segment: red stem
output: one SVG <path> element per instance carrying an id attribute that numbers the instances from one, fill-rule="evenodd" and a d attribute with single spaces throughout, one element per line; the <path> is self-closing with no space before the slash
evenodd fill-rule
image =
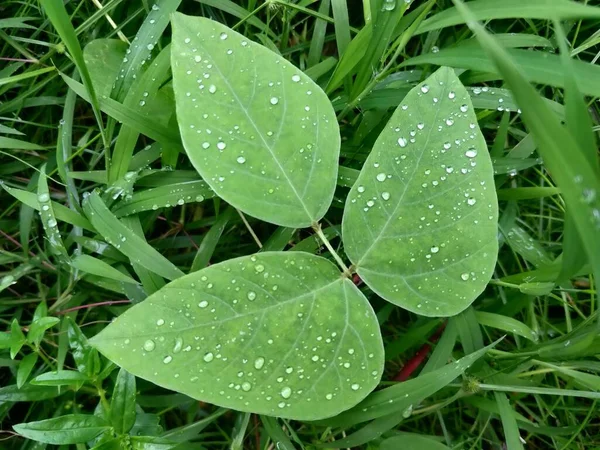
<path id="1" fill-rule="evenodd" d="M 423 362 L 431 350 L 432 344 L 438 341 L 446 325 L 444 322 L 436 331 L 426 343 L 422 345 L 420 349 L 415 354 L 411 359 L 409 359 L 403 367 L 393 379 L 395 381 L 401 382 L 406 381 Z"/>

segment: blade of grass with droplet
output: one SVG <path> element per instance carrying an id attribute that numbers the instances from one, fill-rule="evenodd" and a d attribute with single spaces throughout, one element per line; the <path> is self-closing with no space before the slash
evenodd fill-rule
<path id="1" fill-rule="evenodd" d="M 486 352 L 495 346 L 499 340 L 492 344 L 462 358 L 457 361 L 415 378 L 372 393 L 362 402 L 355 407 L 334 417 L 317 423 L 327 426 L 348 428 L 353 425 L 363 422 L 392 414 L 400 414 L 410 406 L 421 402 L 449 384 L 462 374 L 474 363 L 484 356 Z"/>
<path id="2" fill-rule="evenodd" d="M 557 18 L 564 19 L 587 18 L 600 18 L 600 9 L 573 1 L 561 0 L 504 0 L 500 3 L 496 0 L 478 0 L 468 5 L 472 13 L 473 20 L 487 20 L 513 18 L 526 19 L 550 19 Z M 438 29 L 465 23 L 465 19 L 458 8 L 447 8 L 422 23 L 417 32 L 419 34 Z"/>
<path id="3" fill-rule="evenodd" d="M 201 242 L 195 256 L 191 267 L 190 272 L 198 271 L 206 267 L 209 263 L 221 237 L 229 221 L 235 213 L 235 209 L 230 207 L 225 211 L 221 213 L 204 237 Z"/>
<path id="4" fill-rule="evenodd" d="M 565 97 L 566 125 L 572 136 L 577 140 L 580 150 L 591 168 L 598 174 L 598 165 L 597 150 L 591 118 L 585 101 L 579 90 L 572 67 L 572 63 L 566 43 L 566 38 L 561 24 L 555 18 L 554 27 L 565 73 Z M 571 211 L 568 207 L 565 213 L 565 222 L 563 236 L 562 268 L 558 278 L 559 281 L 567 280 L 579 271 L 588 261 L 585 250 L 585 237 L 579 234 Z"/>
<path id="5" fill-rule="evenodd" d="M 138 282 L 126 274 L 105 262 L 97 258 L 87 255 L 79 255 L 72 259 L 70 263 L 73 267 L 83 272 L 98 276 L 107 278 L 127 283 L 137 284 Z"/>
<path id="6" fill-rule="evenodd" d="M 107 208 L 97 192 L 93 192 L 84 201 L 84 211 L 97 231 L 107 242 L 115 247 L 132 261 L 159 275 L 171 280 L 176 279 L 184 274 L 168 260 L 147 243 L 119 221 L 115 215 Z"/>
<path id="7" fill-rule="evenodd" d="M 150 189 L 137 191 L 130 198 L 126 198 L 119 202 L 113 209 L 114 214 L 118 217 L 120 217 L 160 208 L 167 208 L 194 202 L 200 202 L 215 197 L 215 193 L 210 188 L 204 181 L 193 181 L 166 185 Z"/>
<path id="8" fill-rule="evenodd" d="M 537 342 L 538 338 L 536 333 L 529 327 L 522 322 L 510 317 L 493 313 L 481 311 L 475 311 L 475 315 L 478 322 L 483 326 L 495 328 L 509 333 L 513 333 L 523 337 L 533 342 Z"/>
<path id="9" fill-rule="evenodd" d="M 39 0 L 52 24 L 57 31 L 72 57 L 83 81 L 84 89 L 88 97 L 98 124 L 106 152 L 110 150 L 104 134 L 104 126 L 99 103 L 86 65 L 83 57 L 83 53 L 72 24 L 62 1 L 58 0 Z"/>
<path id="10" fill-rule="evenodd" d="M 156 123 L 156 122 L 112 99 L 111 98 L 101 99 L 99 103 L 102 111 L 116 120 L 159 142 L 164 145 L 174 147 L 183 152 L 180 139 L 177 131 Z M 64 74 L 60 74 L 70 88 L 74 90 L 80 97 L 89 102 L 90 98 L 87 93 L 83 85 Z"/>
<path id="11" fill-rule="evenodd" d="M 289 438 L 282 429 L 281 425 L 279 424 L 277 419 L 273 417 L 265 416 L 261 415 L 260 418 L 267 433 L 275 445 L 277 450 L 296 450 Z"/>
<path id="12" fill-rule="evenodd" d="M 45 148 L 36 144 L 18 139 L 5 137 L 0 135 L 0 148 L 6 150 L 31 150 L 42 151 L 46 150 Z"/>
<path id="13" fill-rule="evenodd" d="M 158 120 L 145 113 L 147 108 L 144 108 L 147 102 L 151 102 L 156 96 L 160 88 L 165 81 L 170 69 L 170 45 L 167 45 L 157 56 L 143 73 L 138 75 L 135 81 L 128 85 L 127 91 L 123 101 L 123 106 L 144 115 L 149 119 Z M 129 168 L 135 147 L 137 143 L 139 135 L 139 131 L 123 124 L 117 137 L 112 156 L 110 169 L 108 172 L 108 183 L 113 183 L 126 175 Z M 133 45 L 138 45 L 135 40 Z M 144 26 L 142 24 L 141 32 Z M 179 4 L 179 0 L 175 2 Z"/>
<path id="14" fill-rule="evenodd" d="M 557 87 L 564 88 L 564 77 L 560 57 L 546 52 L 515 49 L 502 50 L 518 66 L 524 81 L 546 84 Z M 446 66 L 457 67 L 506 76 L 502 70 L 498 71 L 494 63 L 486 56 L 486 52 L 481 48 L 469 47 L 467 48 L 450 48 L 441 50 L 437 53 L 423 54 L 407 60 L 400 64 L 400 67 L 425 64 L 432 64 Z M 600 67 L 584 61 L 573 61 L 573 68 L 576 79 L 581 90 L 584 94 L 596 97 L 600 97 L 600 84 L 596 82 L 600 76 Z M 515 92 L 513 88 L 513 96 Z"/>
<path id="15" fill-rule="evenodd" d="M 332 10 L 334 21 L 336 39 L 338 51 L 338 55 L 342 57 L 346 50 L 351 40 L 348 10 L 348 6 L 346 0 L 332 0 Z"/>
<path id="16" fill-rule="evenodd" d="M 45 164 L 40 169 L 37 193 L 38 209 L 43 227 L 49 244 L 53 254 L 68 261 L 68 254 L 61 237 L 56 218 L 54 213 L 54 209 L 50 200 L 50 196 L 45 169 Z"/>
<path id="17" fill-rule="evenodd" d="M 95 231 L 91 223 L 84 217 L 78 213 L 58 203 L 51 201 L 50 203 L 56 219 L 70 224 L 74 226 L 80 227 L 90 231 Z M 9 187 L 5 183 L 1 183 L 0 186 L 19 201 L 36 210 L 40 211 L 40 206 L 36 194 L 16 188 Z"/>
<path id="18" fill-rule="evenodd" d="M 13 84 L 31 78 L 36 77 L 55 70 L 55 67 L 46 67 L 46 68 L 29 71 L 27 71 L 21 74 L 7 77 L 0 78 L 0 86 Z"/>
<path id="19" fill-rule="evenodd" d="M 272 29 L 254 15 L 249 16 L 249 11 L 246 9 L 230 0 L 197 0 L 198 2 L 218 9 L 239 19 L 244 19 L 246 23 L 251 25 L 257 28 L 268 36 L 272 38 L 276 37 Z"/>
<path id="20" fill-rule="evenodd" d="M 348 45 L 345 53 L 341 57 L 331 78 L 326 88 L 326 92 L 330 94 L 338 88 L 342 84 L 344 79 L 351 74 L 358 64 L 363 58 L 367 51 L 371 37 L 372 29 L 372 24 L 368 24 L 359 31 Z"/>
<path id="21" fill-rule="evenodd" d="M 131 263 L 134 270 L 141 282 L 147 297 L 160 289 L 166 284 L 164 279 L 160 276 L 137 263 L 132 261 Z M 123 224 L 130 229 L 142 239 L 146 241 L 143 228 L 138 215 L 129 215 L 131 216 L 124 217 L 120 219 Z"/>
<path id="22" fill-rule="evenodd" d="M 62 119 L 58 128 L 58 135 L 56 155 L 57 171 L 61 179 L 65 183 L 69 206 L 73 209 L 79 206 L 79 195 L 74 181 L 69 173 L 72 168 L 72 164 L 70 162 L 72 154 L 72 139 L 73 121 L 76 98 L 76 95 L 73 90 L 69 89 L 65 98 L 65 102 Z"/>
<path id="23" fill-rule="evenodd" d="M 309 53 L 307 63 L 309 67 L 316 65 L 320 60 L 323 52 L 323 48 L 327 25 L 327 21 L 317 18 L 315 22 L 312 38 L 311 39 Z M 318 12 L 322 15 L 328 16 L 330 7 L 330 0 L 321 0 Z"/>
<path id="24" fill-rule="evenodd" d="M 459 0 L 453 0 L 480 41 L 488 56 L 495 64 L 521 106 L 523 120 L 536 140 L 540 152 L 549 171 L 560 189 L 568 207 L 573 212 L 572 216 L 576 224 L 579 234 L 586 237 L 586 249 L 596 278 L 600 279 L 600 195 L 600 181 L 595 170 L 590 166 L 583 150 L 580 149 L 577 141 L 562 125 L 554 113 L 550 110 L 536 91 L 529 83 L 523 73 L 522 67 L 507 51 L 500 47 L 481 25 L 476 22 L 466 6 Z M 582 82 L 578 79 L 581 87 Z"/>
<path id="25" fill-rule="evenodd" d="M 123 61 L 117 77 L 112 88 L 111 97 L 119 101 L 123 101 L 134 81 L 142 77 L 145 63 L 151 58 L 152 52 L 158 41 L 169 24 L 171 13 L 175 12 L 180 4 L 182 0 L 156 0 L 152 5 L 146 18 L 137 32 L 127 52 L 126 57 Z"/>
<path id="26" fill-rule="evenodd" d="M 515 414 L 505 394 L 500 392 L 493 392 L 498 406 L 500 418 L 501 418 L 505 438 L 505 442 L 507 450 L 523 450 L 523 448 Z"/>

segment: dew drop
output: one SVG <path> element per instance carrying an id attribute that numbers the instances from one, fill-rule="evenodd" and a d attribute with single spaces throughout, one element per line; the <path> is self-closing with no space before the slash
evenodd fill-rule
<path id="1" fill-rule="evenodd" d="M 158 319 L 156 323 L 159 326 L 165 325 L 163 324 L 165 323 L 164 319 Z"/>
<path id="2" fill-rule="evenodd" d="M 450 99 L 454 99 L 456 96 L 455 92 L 454 91 L 450 91 L 448 95 L 448 96 Z"/>
<path id="3" fill-rule="evenodd" d="M 264 265 L 260 264 L 259 264 L 255 266 L 255 270 L 259 273 L 262 273 L 265 269 Z"/>
<path id="4" fill-rule="evenodd" d="M 226 147 L 227 146 L 225 142 L 224 142 L 221 141 L 217 143 L 217 148 L 220 150 L 224 150 Z"/>
<path id="5" fill-rule="evenodd" d="M 250 391 L 252 387 L 251 383 L 247 382 L 243 382 L 241 386 L 242 390 L 246 392 Z"/>
<path id="6" fill-rule="evenodd" d="M 473 148 L 471 148 L 465 152 L 465 156 L 469 157 L 470 158 L 474 158 L 477 154 L 477 150 Z"/>
<path id="7" fill-rule="evenodd" d="M 248 300 L 253 301 L 256 299 L 256 293 L 253 291 L 249 291 L 247 295 Z"/>
<path id="8" fill-rule="evenodd" d="M 277 105 L 279 103 L 279 99 L 276 97 L 271 97 L 270 102 L 273 105 Z"/>
<path id="9" fill-rule="evenodd" d="M 150 340 L 146 340 L 143 345 L 143 349 L 147 352 L 150 352 L 154 350 L 155 348 L 155 343 L 153 340 L 149 339 Z"/>
<path id="10" fill-rule="evenodd" d="M 254 364 L 255 369 L 258 370 L 262 369 L 264 365 L 265 361 L 264 357 L 259 357 L 255 359 Z"/>
<path id="11" fill-rule="evenodd" d="M 425 84 L 421 86 L 421 92 L 424 93 L 428 93 L 429 91 L 429 86 L 426 84 Z"/>
<path id="12" fill-rule="evenodd" d="M 204 355 L 203 360 L 208 363 L 209 362 L 213 361 L 214 357 L 213 353 L 211 352 L 209 352 Z"/>
<path id="13" fill-rule="evenodd" d="M 43 193 L 38 196 L 38 201 L 43 203 L 44 202 L 48 202 L 50 198 L 48 193 Z"/>
<path id="14" fill-rule="evenodd" d="M 329 394 L 326 394 L 325 398 L 328 400 L 330 400 L 334 397 L 333 396 L 331 393 L 327 393 Z"/>
<path id="15" fill-rule="evenodd" d="M 236 160 L 239 164 L 243 164 L 247 161 L 246 160 L 243 156 L 239 156 Z"/>
<path id="16" fill-rule="evenodd" d="M 209 93 L 213 94 L 215 93 L 217 89 L 215 85 L 210 85 L 208 89 Z"/>
<path id="17" fill-rule="evenodd" d="M 398 143 L 402 148 L 406 147 L 407 143 L 407 141 L 406 139 L 401 137 L 401 138 L 398 139 Z"/>
<path id="18" fill-rule="evenodd" d="M 358 186 L 357 191 L 360 193 L 364 193 L 365 191 L 365 187 L 363 186 Z"/>
<path id="19" fill-rule="evenodd" d="M 360 388 L 359 384 L 355 384 L 357 383 L 351 385 L 351 389 L 355 391 L 359 390 Z"/>
<path id="20" fill-rule="evenodd" d="M 386 174 L 384 173 L 379 173 L 378 175 L 377 173 L 376 179 L 381 182 L 385 181 L 386 177 Z"/>
<path id="21" fill-rule="evenodd" d="M 228 37 L 227 33 L 224 32 L 220 34 L 220 39 L 222 40 L 226 40 Z"/>
<path id="22" fill-rule="evenodd" d="M 284 387 L 281 391 L 281 396 L 286 399 L 287 399 L 291 396 L 292 392 L 291 388 L 289 387 Z"/>
<path id="23" fill-rule="evenodd" d="M 430 250 L 431 252 L 432 253 L 438 253 L 439 251 L 439 247 L 435 246 L 433 246 L 433 248 L 432 246 Z"/>
<path id="24" fill-rule="evenodd" d="M 463 281 L 467 281 L 470 277 L 469 273 L 465 273 L 467 272 L 461 274 L 461 278 Z"/>
<path id="25" fill-rule="evenodd" d="M 389 192 L 383 192 L 381 195 L 382 199 L 387 201 L 388 200 L 389 200 L 391 196 Z"/>
<path id="26" fill-rule="evenodd" d="M 194 58 L 195 62 L 198 63 L 202 61 L 202 57 L 200 55 L 196 55 Z"/>
<path id="27" fill-rule="evenodd" d="M 471 206 L 475 205 L 476 203 L 476 199 L 472 198 L 470 198 L 467 200 L 467 204 Z"/>
<path id="28" fill-rule="evenodd" d="M 198 306 L 201 308 L 206 308 L 208 305 L 208 301 L 204 300 L 200 302 L 199 301 Z"/>
<path id="29" fill-rule="evenodd" d="M 295 82 L 299 82 L 301 79 L 299 75 L 293 75 L 292 77 L 292 81 Z"/>
<path id="30" fill-rule="evenodd" d="M 171 356 L 167 356 L 163 359 L 163 363 L 165 364 L 169 364 L 172 360 L 172 357 Z"/>

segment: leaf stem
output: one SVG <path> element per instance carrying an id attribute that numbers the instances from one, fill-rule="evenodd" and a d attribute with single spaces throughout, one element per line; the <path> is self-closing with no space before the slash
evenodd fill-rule
<path id="1" fill-rule="evenodd" d="M 332 246 L 325 234 L 323 232 L 320 224 L 318 222 L 312 226 L 317 235 L 321 240 L 327 248 L 334 258 L 342 270 L 344 277 L 349 277 L 352 275 L 352 271 L 347 267 L 341 258 Z"/>

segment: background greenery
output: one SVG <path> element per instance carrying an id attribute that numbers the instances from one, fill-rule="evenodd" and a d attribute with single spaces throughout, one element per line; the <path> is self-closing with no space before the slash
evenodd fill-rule
<path id="1" fill-rule="evenodd" d="M 77 449 L 102 445 L 106 448 L 314 448 L 322 444 L 346 448 L 518 448 L 600 449 L 596 404 L 600 395 L 600 346 L 595 281 L 590 274 L 599 271 L 593 257 L 589 263 L 584 253 L 600 244 L 598 227 L 578 236 L 569 221 L 586 206 L 565 212 L 569 185 L 562 182 L 574 160 L 597 176 L 597 150 L 593 140 L 598 128 L 600 13 L 589 1 L 532 0 L 474 1 L 494 5 L 484 22 L 521 68 L 517 75 L 497 70 L 462 19 L 443 23 L 443 11 L 452 7 L 452 1 L 414 1 L 404 18 L 376 22 L 370 33 L 356 34 L 365 27 L 367 1 L 287 1 L 165 0 L 153 11 L 153 2 L 116 0 L 66 3 L 67 21 L 57 1 L 5 0 L 0 6 L 0 177 L 6 189 L 0 190 L 0 265 L 0 319 L 6 332 L 0 334 L 0 448 L 43 448 L 47 445 L 19 437 L 11 426 L 71 414 L 112 414 L 110 428 L 78 421 L 52 425 L 71 436 L 79 434 Z M 494 278 L 483 295 L 465 312 L 448 320 L 419 317 L 381 300 L 355 279 L 378 313 L 386 345 L 386 370 L 381 387 L 398 385 L 397 398 L 424 388 L 423 395 L 398 413 L 384 415 L 369 424 L 350 415 L 317 424 L 284 421 L 223 410 L 127 377 L 85 343 L 116 316 L 164 283 L 164 278 L 131 262 L 106 233 L 96 233 L 80 210 L 80 200 L 98 186 L 116 194 L 112 212 L 121 217 L 136 207 L 140 212 L 120 220 L 185 273 L 261 249 L 306 251 L 330 257 L 311 231 L 278 227 L 241 215 L 211 195 L 178 147 L 176 122 L 164 126 L 150 113 L 145 122 L 132 119 L 119 101 L 91 96 L 71 82 L 70 89 L 61 73 L 88 85 L 92 78 L 109 86 L 109 58 L 85 65 L 80 48 L 98 38 L 133 41 L 140 62 L 169 44 L 168 9 L 217 19 L 290 59 L 324 88 L 334 104 L 342 131 L 341 170 L 334 202 L 323 223 L 324 232 L 337 247 L 344 198 L 388 117 L 410 88 L 441 65 L 453 66 L 469 89 L 494 162 L 501 215 L 499 231 L 500 255 Z M 141 133 L 132 165 L 117 168 L 106 180 L 105 164 L 124 128 L 119 121 Z M 442 363 L 479 351 L 483 356 L 464 378 L 424 376 Z M 544 115 L 523 80 L 534 81 L 553 115 Z M 570 97 L 569 79 L 585 94 L 586 115 Z M 38 198 L 47 193 L 55 203 L 52 211 L 37 215 Z M 122 90 L 125 95 L 149 64 L 135 66 Z M 155 171 L 140 179 L 128 180 L 126 171 L 147 167 Z M 568 156 L 560 165 L 548 149 L 553 143 Z M 565 118 L 576 144 L 556 132 Z M 403 1 L 377 0 L 381 7 L 399 11 Z M 91 441 L 101 432 L 105 441 L 120 433 L 131 435 L 106 444 Z M 563 46 L 575 61 L 565 64 L 557 52 Z M 141 287 L 124 278 L 123 269 L 143 282 Z M 591 189 L 584 200 L 594 201 L 597 192 Z M 168 78 L 162 95 L 170 102 Z M 560 18 L 565 38 L 552 19 Z M 494 349 L 484 348 L 504 336 Z M 95 257 L 71 259 L 76 253 Z M 149 258 L 140 247 L 137 258 Z"/>

